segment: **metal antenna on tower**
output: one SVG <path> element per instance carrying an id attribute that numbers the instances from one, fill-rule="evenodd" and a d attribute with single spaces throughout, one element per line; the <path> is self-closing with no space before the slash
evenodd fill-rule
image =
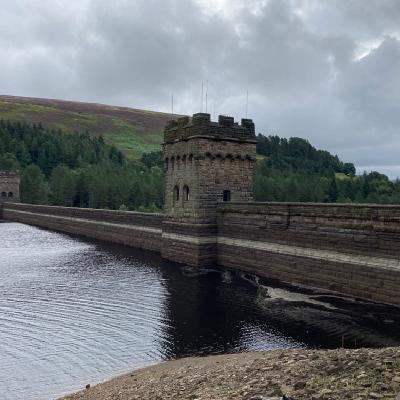
<path id="1" fill-rule="evenodd" d="M 212 112 L 214 119 L 215 122 L 216 120 L 216 102 L 214 97 L 213 104 L 213 114 Z"/>
<path id="2" fill-rule="evenodd" d="M 203 107 L 204 91 L 204 82 L 202 79 L 201 94 L 201 112 L 203 112 Z"/>
<path id="3" fill-rule="evenodd" d="M 246 120 L 248 117 L 248 91 L 247 89 L 246 96 Z"/>
<path id="4" fill-rule="evenodd" d="M 206 89 L 205 104 L 206 106 L 205 111 L 207 114 L 208 104 L 208 80 L 206 80 Z"/>

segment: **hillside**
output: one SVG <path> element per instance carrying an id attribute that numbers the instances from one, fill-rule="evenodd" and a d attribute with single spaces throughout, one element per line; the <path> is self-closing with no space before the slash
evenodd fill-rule
<path id="1" fill-rule="evenodd" d="M 32 123 L 41 123 L 46 127 L 52 129 L 60 129 L 66 132 L 84 132 L 88 131 L 91 136 L 103 135 L 106 143 L 114 145 L 130 158 L 138 158 L 142 153 L 159 150 L 162 139 L 162 131 L 171 114 L 134 109 L 126 107 L 119 107 L 93 103 L 22 97 L 0 95 L 0 119 Z"/>
<path id="2" fill-rule="evenodd" d="M 161 152 L 162 130 L 170 115 L 162 113 L 92 103 L 0 96 L 0 169 L 20 169 L 23 173 L 32 164 L 38 167 L 38 171 L 31 170 L 27 176 L 42 173 L 43 188 L 50 183 L 50 191 L 43 189 L 45 201 L 57 205 L 73 205 L 114 208 L 125 207 L 136 210 L 140 207 L 161 208 L 163 201 L 163 176 Z M 352 163 L 344 162 L 326 150 L 317 149 L 305 139 L 296 137 L 284 138 L 259 134 L 257 146 L 258 160 L 254 173 L 254 197 L 258 201 L 342 202 L 400 204 L 400 180 L 392 182 L 385 175 L 375 172 L 358 176 Z M 73 188 L 66 200 L 54 194 L 58 190 L 55 186 L 59 175 L 64 175 L 65 188 Z M 29 203 L 34 197 L 23 197 Z M 9 123 L 1 123 L 1 119 L 12 121 Z M 96 137 L 101 134 L 106 143 Z M 85 131 L 89 132 L 91 139 L 84 135 Z M 23 196 L 25 188 L 21 184 L 21 192 Z M 51 129 L 60 129 L 59 134 Z M 74 136 L 74 130 L 81 133 Z M 57 173 L 57 179 L 53 177 Z"/>

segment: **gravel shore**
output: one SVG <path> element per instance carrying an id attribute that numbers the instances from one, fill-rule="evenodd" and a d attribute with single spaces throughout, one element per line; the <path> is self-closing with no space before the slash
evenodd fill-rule
<path id="1" fill-rule="evenodd" d="M 302 400 L 349 399 L 353 400 L 370 399 L 400 399 L 400 348 L 383 348 L 385 349 L 329 350 L 280 350 L 265 352 L 242 353 L 230 355 L 213 356 L 202 358 L 189 358 L 166 362 L 157 365 L 132 372 L 65 397 L 62 400 L 223 400 L 279 400 L 283 399 Z"/>

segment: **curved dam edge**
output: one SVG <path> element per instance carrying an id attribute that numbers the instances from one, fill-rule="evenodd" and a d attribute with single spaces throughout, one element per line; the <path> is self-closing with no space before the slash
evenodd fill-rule
<path id="1" fill-rule="evenodd" d="M 275 399 L 316 400 L 329 399 L 333 400 L 354 399 L 400 399 L 400 347 L 379 349 L 295 350 L 280 350 L 211 356 L 202 358 L 186 358 L 178 360 L 163 362 L 157 365 L 134 371 L 81 391 L 61 398 L 58 400 L 107 400 L 111 399 L 148 400 L 212 400 L 271 400 Z"/>

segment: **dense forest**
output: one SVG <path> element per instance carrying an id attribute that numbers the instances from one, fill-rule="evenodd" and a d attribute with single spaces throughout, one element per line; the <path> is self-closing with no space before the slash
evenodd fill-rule
<path id="1" fill-rule="evenodd" d="M 105 144 L 102 137 L 92 138 L 87 134 L 66 134 L 60 131 L 47 130 L 40 125 L 33 125 L 0 121 L 0 170 L 20 170 L 22 174 L 21 179 L 21 201 L 35 204 L 50 204 L 54 205 L 150 211 L 160 209 L 163 204 L 163 169 L 148 156 L 144 158 L 144 162 L 127 160 L 115 147 Z"/>
<path id="2" fill-rule="evenodd" d="M 163 207 L 163 165 L 161 151 L 144 154 L 140 160 L 135 161 L 129 160 L 115 147 L 107 145 L 101 137 L 91 137 L 86 133 L 67 134 L 61 131 L 49 130 L 40 125 L 31 125 L 23 123 L 14 123 L 0 120 L 0 170 L 21 170 L 21 200 L 27 203 L 147 211 L 157 211 Z M 276 136 L 268 136 L 258 135 L 257 152 L 261 158 L 257 163 L 254 176 L 254 196 L 257 201 L 349 202 L 364 203 L 389 203 L 400 204 L 400 181 L 391 181 L 384 175 L 377 172 L 356 176 L 354 164 L 344 163 L 329 152 L 315 149 L 308 141 L 300 138 L 287 139 Z"/>
<path id="3" fill-rule="evenodd" d="M 265 158 L 257 163 L 254 179 L 254 195 L 257 201 L 293 201 L 310 202 L 383 203 L 400 204 L 400 180 L 390 181 L 388 177 L 377 172 L 365 173 L 359 176 L 355 175 L 356 171 L 354 165 L 350 163 L 344 163 L 328 152 L 315 149 L 307 140 L 295 137 L 288 139 L 275 136 L 268 136 L 258 135 L 257 153 Z"/>
<path id="4" fill-rule="evenodd" d="M 259 134 L 257 138 L 257 153 L 266 157 L 266 166 L 270 168 L 279 170 L 302 171 L 307 173 L 325 175 L 331 175 L 334 173 L 343 173 L 349 176 L 355 176 L 356 170 L 352 163 L 344 163 L 336 156 L 334 156 L 327 151 L 319 150 L 315 149 L 307 140 L 295 137 L 288 139 L 277 136 L 264 136 Z"/>

